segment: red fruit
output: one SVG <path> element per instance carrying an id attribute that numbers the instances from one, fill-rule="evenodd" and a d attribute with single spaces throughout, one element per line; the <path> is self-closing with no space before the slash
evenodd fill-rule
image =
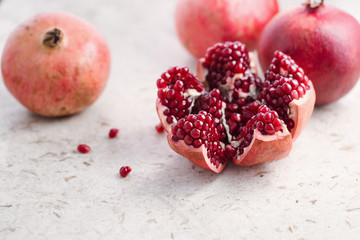
<path id="1" fill-rule="evenodd" d="M 3 53 L 1 65 L 3 78 L 7 87 L 17 100 L 31 111 L 40 115 L 52 117 L 69 115 L 79 112 L 94 102 L 100 95 L 105 85 L 110 69 L 110 52 L 105 40 L 97 30 L 86 22 L 75 16 L 66 13 L 50 12 L 37 15 L 22 24 L 15 29 L 8 39 Z"/>
<path id="2" fill-rule="evenodd" d="M 231 41 L 241 41 L 245 43 L 248 48 L 252 50 L 256 48 L 262 31 L 265 26 L 278 11 L 278 4 L 276 0 L 196 0 L 179 0 L 176 9 L 175 16 L 177 32 L 182 43 L 191 54 L 198 58 L 204 56 L 207 48 L 218 42 Z"/>
<path id="3" fill-rule="evenodd" d="M 83 144 L 79 144 L 77 148 L 79 152 L 84 154 L 88 153 L 91 149 L 88 145 Z"/>
<path id="4" fill-rule="evenodd" d="M 267 26 L 264 30 L 259 43 L 259 59 L 264 70 L 270 64 L 274 50 L 280 50 L 289 55 L 302 67 L 312 81 L 316 91 L 316 105 L 322 105 L 327 104 L 335 101 L 346 95 L 355 85 L 360 76 L 360 24 L 350 15 L 334 7 L 320 3 L 320 4 L 300 6 L 276 16 Z"/>
<path id="5" fill-rule="evenodd" d="M 110 128 L 109 134 L 109 138 L 114 138 L 118 135 L 119 131 L 119 129 L 113 128 L 111 130 Z"/>
<path id="6" fill-rule="evenodd" d="M 122 178 L 128 177 L 127 176 L 131 171 L 132 169 L 128 166 L 124 166 L 120 168 L 119 173 Z"/>
<path id="7" fill-rule="evenodd" d="M 200 167 L 217 173 L 222 171 L 230 159 L 237 165 L 247 166 L 280 159 L 286 157 L 290 152 L 293 140 L 297 137 L 309 119 L 313 110 L 315 101 L 315 93 L 311 82 L 300 67 L 295 62 L 292 58 L 279 51 L 274 52 L 274 57 L 268 71 L 266 72 L 264 81 L 257 77 L 244 44 L 237 42 L 227 42 L 223 44 L 217 44 L 208 50 L 205 58 L 199 60 L 198 74 L 206 86 L 206 91 L 196 91 L 192 88 L 203 90 L 199 85 L 201 84 L 194 76 L 187 72 L 187 77 L 183 77 L 180 73 L 172 74 L 181 71 L 171 69 L 161 76 L 168 76 L 167 82 L 172 84 L 163 84 L 161 79 L 157 81 L 158 91 L 157 109 L 161 122 L 170 117 L 172 122 L 167 121 L 168 135 L 168 141 L 172 149 Z M 181 90 L 192 94 L 190 104 L 186 105 L 186 113 L 181 116 L 171 109 L 179 109 L 185 105 L 179 102 L 171 104 L 173 96 L 169 91 L 176 88 L 174 82 L 182 86 Z M 230 59 L 223 56 L 235 51 L 239 51 L 234 58 Z M 238 63 L 242 63 L 241 71 L 236 67 Z M 191 79 L 191 84 L 186 84 L 186 78 Z"/>

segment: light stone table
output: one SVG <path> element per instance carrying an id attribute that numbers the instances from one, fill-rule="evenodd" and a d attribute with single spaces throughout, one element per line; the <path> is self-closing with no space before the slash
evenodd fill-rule
<path id="1" fill-rule="evenodd" d="M 68 11 L 85 19 L 99 29 L 107 39 L 112 52 L 112 71 L 106 89 L 96 103 L 81 114 L 61 119 L 46 119 L 31 114 L 12 97 L 1 81 L 0 86 L 0 239 L 360 239 L 360 83 L 349 94 L 334 104 L 316 109 L 311 120 L 286 159 L 251 167 L 238 167 L 231 164 L 220 174 L 214 174 L 196 167 L 170 149 L 164 135 L 157 134 L 153 127 L 159 122 L 155 110 L 156 78 L 171 65 L 188 66 L 195 72 L 196 61 L 183 49 L 175 33 L 173 15 L 176 1 L 172 0 L 106 0 L 102 1 L 76 0 L 49 1 L 43 0 L 3 0 L 0 5 L 0 46 L 1 52 L 9 34 L 18 24 L 39 12 L 53 10 Z M 358 1 L 350 0 L 338 1 L 328 2 L 348 11 L 359 20 L 360 8 Z M 129 165 L 134 169 L 126 179 L 119 178 L 118 171 L 122 165 Z M 91 146 L 92 151 L 85 155 L 77 154 L 76 148 L 81 142 Z M 112 126 L 121 129 L 117 139 L 109 139 L 106 135 Z M 282 8 L 288 8 L 302 2 L 282 0 Z"/>

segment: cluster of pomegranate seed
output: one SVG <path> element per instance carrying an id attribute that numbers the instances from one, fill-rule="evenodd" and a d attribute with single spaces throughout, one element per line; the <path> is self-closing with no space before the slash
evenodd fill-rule
<path id="1" fill-rule="evenodd" d="M 187 94 L 186 90 L 190 89 L 194 90 L 200 93 L 204 90 L 203 86 L 194 75 L 190 74 L 188 68 L 173 67 L 166 72 L 162 74 L 160 79 L 157 80 L 158 93 L 158 97 L 162 105 L 165 106 L 163 113 L 166 117 L 166 121 L 170 124 L 183 117 L 189 114 L 189 108 L 193 102 L 193 98 Z"/>
<path id="2" fill-rule="evenodd" d="M 264 101 L 270 108 L 275 110 L 285 122 L 290 131 L 294 126 L 294 122 L 288 117 L 289 103 L 293 100 L 297 100 L 303 97 L 306 92 L 309 88 L 309 79 L 304 73 L 303 69 L 296 64 L 293 59 L 279 51 L 275 51 L 273 60 L 268 70 L 265 75 L 266 76 L 264 86 L 265 90 L 259 95 L 259 99 Z"/>
<path id="3" fill-rule="evenodd" d="M 197 113 L 202 110 L 211 113 L 214 118 L 215 125 L 220 135 L 220 140 L 222 141 L 226 139 L 226 135 L 224 127 L 221 121 L 223 114 L 223 101 L 221 98 L 221 94 L 219 90 L 218 89 L 214 89 L 209 92 L 204 92 L 201 96 L 196 99 L 194 103 L 194 107 L 192 109 L 192 113 Z"/>
<path id="4" fill-rule="evenodd" d="M 228 77 L 232 78 L 236 74 L 244 73 L 250 66 L 250 62 L 248 52 L 244 44 L 237 42 L 226 42 L 224 43 L 219 43 L 208 49 L 205 58 L 203 65 L 209 71 L 206 77 L 206 81 L 208 82 L 210 89 L 217 88 L 221 85 L 226 85 Z"/>
<path id="5" fill-rule="evenodd" d="M 207 149 L 207 156 L 214 165 L 218 166 L 224 162 L 224 153 L 222 147 L 220 143 L 220 135 L 216 128 L 214 118 L 212 114 L 205 111 L 201 111 L 197 114 L 191 114 L 186 117 L 179 120 L 177 124 L 172 127 L 172 139 L 176 142 L 180 140 L 184 140 L 184 143 L 195 148 L 200 148 L 203 144 Z"/>
<path id="6" fill-rule="evenodd" d="M 261 132 L 262 135 L 272 135 L 276 132 L 282 131 L 281 127 L 284 123 L 279 117 L 278 113 L 269 109 L 271 108 L 263 105 L 258 107 L 257 114 L 252 116 L 248 122 L 247 120 L 246 126 L 242 127 L 241 137 L 243 140 L 240 144 L 239 149 L 239 154 L 243 154 L 245 148 L 249 146 L 253 138 L 254 130 L 256 129 Z"/>
<path id="7" fill-rule="evenodd" d="M 240 99 L 228 105 L 229 107 L 226 108 L 225 115 L 226 119 L 226 123 L 229 127 L 229 132 L 232 137 L 232 141 L 237 141 L 241 139 L 241 131 L 242 127 L 246 125 L 246 124 L 250 118 L 256 114 L 260 105 L 259 101 L 254 101 L 249 97 L 245 99 L 247 100 L 241 99 Z"/>

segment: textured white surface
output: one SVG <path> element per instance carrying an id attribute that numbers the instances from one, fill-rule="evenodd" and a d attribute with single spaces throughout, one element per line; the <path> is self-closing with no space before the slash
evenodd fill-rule
<path id="1" fill-rule="evenodd" d="M 82 113 L 71 117 L 59 119 L 46 119 L 30 114 L 9 94 L 4 85 L 0 83 L 0 239 L 277 239 L 358 239 L 360 232 L 360 145 L 359 109 L 360 89 L 359 83 L 350 94 L 336 103 L 317 109 L 307 127 L 294 145 L 290 156 L 280 161 L 242 169 L 231 164 L 222 174 L 213 174 L 193 166 L 189 162 L 169 149 L 164 135 L 156 134 L 154 127 L 158 122 L 154 105 L 156 92 L 155 83 L 157 77 L 171 65 L 188 66 L 195 72 L 195 61 L 182 47 L 177 39 L 173 24 L 174 0 L 119 0 L 94 1 L 84 0 L 47 1 L 43 0 L 5 0 L 0 5 L 0 47 L 1 51 L 10 32 L 21 22 L 41 11 L 58 10 L 71 12 L 85 19 L 97 27 L 105 35 L 112 51 L 112 71 L 107 87 L 100 99 L 91 107 Z M 348 11 L 359 20 L 360 6 L 356 1 L 346 0 L 339 7 Z M 122 165 L 130 165 L 133 170 L 127 178 L 119 179 L 118 170 Z M 76 148 L 79 143 L 90 144 L 92 152 L 84 156 L 77 153 Z M 118 139 L 107 139 L 110 127 L 120 128 Z M 282 7 L 287 8 L 302 2 L 282 0 Z M 340 5 L 340 1 L 333 0 L 328 3 Z"/>

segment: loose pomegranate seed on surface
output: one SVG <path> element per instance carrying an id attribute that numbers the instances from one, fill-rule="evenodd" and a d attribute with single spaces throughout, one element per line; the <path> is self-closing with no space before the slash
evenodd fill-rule
<path id="1" fill-rule="evenodd" d="M 163 133 L 164 132 L 164 128 L 161 123 L 160 123 L 156 125 L 155 128 L 158 133 Z"/>
<path id="2" fill-rule="evenodd" d="M 110 128 L 109 134 L 109 138 L 114 138 L 118 135 L 119 131 L 120 130 L 116 128 L 112 128 L 111 130 Z"/>
<path id="3" fill-rule="evenodd" d="M 122 166 L 119 171 L 120 176 L 123 178 L 127 177 L 127 176 L 131 171 L 132 169 L 128 166 Z"/>
<path id="4" fill-rule="evenodd" d="M 88 152 L 92 149 L 87 145 L 83 144 L 79 144 L 81 145 L 78 145 L 77 149 L 79 150 L 77 151 L 83 154 L 89 153 Z"/>

